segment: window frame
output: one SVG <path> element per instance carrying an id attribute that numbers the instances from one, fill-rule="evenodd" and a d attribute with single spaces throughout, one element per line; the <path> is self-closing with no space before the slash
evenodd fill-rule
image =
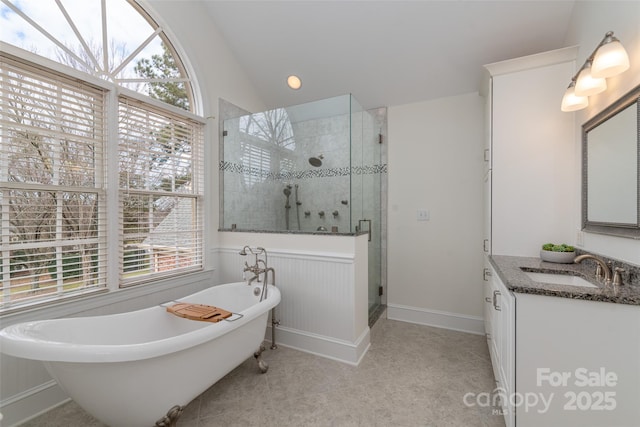
<path id="1" fill-rule="evenodd" d="M 124 256 L 119 258 L 121 262 L 121 276 L 119 282 L 121 288 L 152 282 L 158 278 L 168 277 L 201 270 L 204 268 L 204 156 L 204 137 L 206 121 L 202 118 L 192 114 L 184 114 L 185 110 L 177 108 L 165 108 L 169 105 L 159 101 L 154 105 L 149 100 L 157 101 L 152 98 L 147 99 L 139 93 L 122 88 L 117 89 L 117 105 L 115 109 L 119 110 L 122 98 L 131 100 L 136 103 L 150 106 L 149 111 L 155 114 L 165 114 L 180 118 L 185 122 L 190 122 L 192 126 L 196 124 L 202 125 L 199 131 L 199 144 L 193 147 L 191 163 L 191 170 L 193 174 L 191 182 L 192 189 L 190 193 L 177 192 L 155 192 L 142 189 L 129 191 L 130 193 L 144 195 L 167 195 L 176 194 L 176 197 L 185 200 L 191 199 L 196 203 L 195 216 L 195 231 L 199 236 L 199 251 L 196 255 L 201 265 L 184 269 L 180 268 L 168 273 L 155 272 L 138 280 L 124 278 Z M 123 212 L 119 209 L 118 214 L 119 220 L 118 229 L 121 238 L 118 246 L 124 249 L 122 216 Z M 120 179 L 118 167 L 118 206 L 122 208 L 122 196 L 128 190 L 119 186 Z M 118 130 L 118 143 L 120 134 Z M 118 113 L 118 120 L 121 118 Z"/>
<path id="2" fill-rule="evenodd" d="M 101 181 L 105 202 L 106 254 L 107 260 L 117 258 L 118 262 L 107 262 L 105 277 L 106 286 L 85 294 L 73 295 L 63 295 L 56 298 L 40 299 L 24 304 L 9 304 L 5 307 L 0 307 L 0 316 L 12 315 L 76 300 L 80 298 L 92 298 L 107 293 L 112 294 L 116 291 L 139 289 L 136 294 L 141 292 L 148 293 L 154 290 L 143 291 L 141 285 L 147 285 L 159 291 L 175 287 L 175 276 L 193 276 L 192 281 L 200 279 L 197 273 L 205 272 L 206 260 L 205 240 L 207 235 L 206 207 L 204 200 L 205 191 L 204 184 L 206 173 L 204 154 L 207 136 L 207 120 L 200 116 L 129 89 L 119 86 L 115 83 L 104 80 L 49 59 L 0 41 L 0 51 L 32 66 L 64 75 L 70 78 L 80 80 L 105 91 L 106 102 L 105 115 L 106 128 L 103 151 L 103 174 L 96 180 Z M 199 151 L 200 161 L 198 193 L 191 196 L 197 199 L 199 213 L 201 234 L 200 241 L 200 262 L 198 266 L 186 271 L 181 269 L 172 274 L 168 274 L 124 286 L 122 280 L 122 239 L 119 219 L 121 214 L 119 189 L 118 110 L 118 100 L 122 95 L 148 105 L 157 110 L 164 110 L 201 125 L 201 135 Z M 198 99 L 195 82 L 192 77 L 193 98 Z M 191 108 L 197 108 L 199 103 L 195 101 Z M 186 62 L 181 58 L 182 63 Z"/>

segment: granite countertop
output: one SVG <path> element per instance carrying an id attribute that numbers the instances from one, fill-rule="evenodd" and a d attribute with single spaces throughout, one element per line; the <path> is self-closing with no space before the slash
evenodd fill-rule
<path id="1" fill-rule="evenodd" d="M 499 256 L 490 256 L 490 261 L 502 281 L 508 289 L 514 292 L 595 301 L 634 305 L 640 305 L 640 286 L 636 283 L 636 276 L 635 272 L 623 274 L 623 285 L 615 286 L 611 285 L 605 288 L 604 284 L 596 280 L 594 263 L 585 261 L 580 264 L 559 264 L 546 262 L 536 257 Z M 597 286 L 596 288 L 567 285 L 563 285 L 535 282 L 526 275 L 524 271 L 531 271 L 547 273 L 569 272 L 569 274 L 578 276 Z"/>

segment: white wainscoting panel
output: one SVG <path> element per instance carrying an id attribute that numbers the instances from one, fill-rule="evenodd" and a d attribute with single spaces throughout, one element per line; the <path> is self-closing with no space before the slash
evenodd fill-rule
<path id="1" fill-rule="evenodd" d="M 281 290 L 282 300 L 275 310 L 280 325 L 276 329 L 276 343 L 356 365 L 369 347 L 369 326 L 359 331 L 356 323 L 356 293 L 355 258 L 354 254 L 299 252 L 268 250 L 268 265 L 276 270 L 276 286 Z M 252 256 L 243 257 L 239 255 L 240 248 L 224 248 L 219 250 L 219 269 L 222 280 L 232 282 L 242 279 L 241 271 L 245 260 L 251 264 L 255 261 Z M 265 336 L 270 339 L 270 329 Z"/>

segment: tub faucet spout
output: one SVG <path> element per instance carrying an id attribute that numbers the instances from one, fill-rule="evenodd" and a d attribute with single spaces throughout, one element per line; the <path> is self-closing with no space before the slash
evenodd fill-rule
<path id="1" fill-rule="evenodd" d="M 606 262 L 602 260 L 602 259 L 590 254 L 584 254 L 578 256 L 574 259 L 574 263 L 578 264 L 582 262 L 583 260 L 587 259 L 591 259 L 595 261 L 601 268 L 604 274 L 604 282 L 605 286 L 611 285 L 611 271 L 608 266 Z"/>
<path id="2" fill-rule="evenodd" d="M 247 282 L 247 285 L 250 286 L 251 286 L 252 282 L 257 279 L 258 283 L 259 281 L 259 274 L 255 274 L 254 272 L 253 278 L 252 276 Z"/>

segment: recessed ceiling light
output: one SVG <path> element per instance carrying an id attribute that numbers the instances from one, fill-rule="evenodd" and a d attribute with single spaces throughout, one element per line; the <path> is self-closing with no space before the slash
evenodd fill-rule
<path id="1" fill-rule="evenodd" d="M 301 81 L 299 77 L 295 75 L 290 75 L 287 79 L 287 85 L 292 89 L 296 90 L 300 88 L 301 86 Z"/>

